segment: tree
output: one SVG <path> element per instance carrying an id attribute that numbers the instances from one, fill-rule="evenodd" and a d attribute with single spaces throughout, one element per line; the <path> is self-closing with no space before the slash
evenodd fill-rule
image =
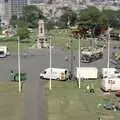
<path id="1" fill-rule="evenodd" d="M 22 19 L 17 20 L 17 24 L 18 28 L 20 27 L 24 27 L 22 28 L 26 27 L 27 29 L 27 22 L 25 21 L 21 18 Z"/>
<path id="2" fill-rule="evenodd" d="M 63 11 L 63 13 L 60 18 L 59 23 L 60 23 L 64 26 L 66 27 L 69 20 L 70 24 L 71 25 L 73 25 L 71 26 L 75 25 L 77 19 L 77 15 L 76 12 L 68 8 L 64 9 L 67 11 Z"/>
<path id="3" fill-rule="evenodd" d="M 101 15 L 98 21 L 100 23 L 98 24 L 104 25 L 108 25 L 108 18 L 106 14 L 105 13 L 101 13 Z"/>
<path id="4" fill-rule="evenodd" d="M 85 28 L 89 27 L 87 28 L 92 27 L 93 27 L 97 24 L 99 23 L 99 19 L 101 15 L 100 11 L 95 7 L 88 7 L 87 9 L 80 11 L 78 19 L 78 24 L 79 22 L 81 26 L 83 24 L 82 28 L 84 25 Z"/>
<path id="5" fill-rule="evenodd" d="M 115 28 L 119 28 L 120 26 L 119 13 L 120 11 L 108 10 L 103 10 L 104 14 L 107 16 L 109 25 Z"/>
<path id="6" fill-rule="evenodd" d="M 30 27 L 34 27 L 32 28 L 36 27 L 39 19 L 44 19 L 45 20 L 46 19 L 43 14 L 41 10 L 35 6 L 34 5 L 31 5 L 23 7 L 23 17 L 26 22 L 27 22 L 29 28 Z"/>
<path id="7" fill-rule="evenodd" d="M 18 27 L 17 32 L 17 36 L 19 36 L 21 40 L 28 38 L 29 38 L 29 29 L 28 31 L 27 27 Z"/>
<path id="8" fill-rule="evenodd" d="M 106 14 L 103 13 L 105 12 L 101 12 L 95 7 L 88 7 L 87 9 L 80 11 L 78 18 L 78 21 L 79 29 L 84 29 L 86 30 L 91 29 L 92 35 L 93 36 L 97 36 L 102 33 L 103 28 L 106 29 L 108 25 L 108 18 Z"/>

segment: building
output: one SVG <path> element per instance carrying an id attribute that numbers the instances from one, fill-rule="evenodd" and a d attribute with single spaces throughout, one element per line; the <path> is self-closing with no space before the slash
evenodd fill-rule
<path id="1" fill-rule="evenodd" d="M 1 17 L 2 23 L 8 24 L 12 15 L 14 15 L 21 16 L 22 14 L 23 6 L 27 5 L 27 0 L 1 0 L 2 8 L 2 12 Z"/>
<path id="2" fill-rule="evenodd" d="M 20 16 L 22 15 L 23 8 L 26 4 L 27 6 L 27 0 L 9 0 L 8 5 L 10 15 L 15 15 L 13 14 Z"/>
<path id="3" fill-rule="evenodd" d="M 33 4 L 38 4 L 43 3 L 47 0 L 29 0 L 27 1 L 28 5 Z"/>

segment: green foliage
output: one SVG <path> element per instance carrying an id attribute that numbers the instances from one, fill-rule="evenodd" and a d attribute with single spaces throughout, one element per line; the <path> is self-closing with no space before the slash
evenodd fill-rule
<path id="1" fill-rule="evenodd" d="M 60 19 L 59 24 L 60 22 L 63 26 L 64 24 L 64 27 L 66 27 L 68 22 L 69 19 L 70 25 L 75 25 L 77 19 L 77 15 L 76 12 L 68 8 L 65 9 L 64 7 L 65 10 L 61 16 Z"/>
<path id="2" fill-rule="evenodd" d="M 0 25 L 0 35 L 2 32 L 2 27 Z"/>
<path id="3" fill-rule="evenodd" d="M 21 40 L 28 38 L 29 38 L 29 29 L 28 31 L 27 27 L 19 27 L 17 31 L 17 35 L 19 36 Z"/>
<path id="4" fill-rule="evenodd" d="M 24 20 L 20 19 L 22 20 L 18 20 L 17 25 L 19 27 L 27 27 L 27 24 Z"/>
<path id="5" fill-rule="evenodd" d="M 32 27 L 32 28 L 36 27 L 39 19 L 44 19 L 45 21 L 45 18 L 41 10 L 35 6 L 33 5 L 29 5 L 31 6 L 25 6 L 23 9 L 23 17 L 26 22 L 27 22 L 28 26 L 28 27 Z"/>
<path id="6" fill-rule="evenodd" d="M 115 28 L 120 28 L 120 17 L 119 19 L 120 12 L 119 14 L 120 11 L 108 10 L 103 10 L 103 13 L 107 16 L 109 25 Z"/>
<path id="7" fill-rule="evenodd" d="M 101 17 L 101 12 L 95 7 L 88 7 L 87 9 L 83 10 L 79 13 L 78 22 L 78 23 L 80 27 L 89 28 L 96 26 L 95 25 L 100 23 L 100 21 L 99 21 Z M 103 19 L 102 17 L 101 22 L 104 22 L 104 18 Z"/>
<path id="8" fill-rule="evenodd" d="M 99 23 L 103 25 L 107 25 L 108 23 L 108 18 L 106 14 L 102 13 L 101 14 L 101 15 L 98 21 Z"/>
<path id="9" fill-rule="evenodd" d="M 17 40 L 17 36 L 12 36 L 14 37 L 10 37 L 0 38 L 0 42 L 12 42 Z"/>

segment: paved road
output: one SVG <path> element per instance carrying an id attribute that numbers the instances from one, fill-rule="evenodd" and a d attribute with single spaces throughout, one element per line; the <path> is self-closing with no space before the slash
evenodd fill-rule
<path id="1" fill-rule="evenodd" d="M 22 71 L 27 73 L 28 75 L 28 81 L 26 81 L 25 88 L 25 96 L 26 94 L 25 101 L 25 120 L 47 120 L 47 107 L 44 90 L 44 81 L 43 81 L 39 79 L 39 72 L 48 67 L 49 67 L 49 49 L 44 49 L 42 50 L 34 50 L 30 52 L 29 56 L 24 57 L 26 56 L 21 55 L 21 69 Z M 4 59 L 0 59 L 0 74 L 1 78 L 0 81 L 8 81 L 8 74 L 11 69 L 15 70 L 16 69 L 17 71 L 17 56 L 16 54 L 12 54 L 12 56 L 8 56 L 10 57 Z M 68 53 L 64 51 L 62 51 L 58 48 L 57 48 L 53 50 L 52 57 L 52 67 L 67 67 L 68 65 L 69 64 L 65 62 L 65 56 L 69 54 Z M 104 57 L 105 58 L 96 61 L 92 63 L 86 64 L 81 64 L 81 66 L 92 66 L 100 68 L 102 67 L 106 67 L 107 65 L 107 50 L 105 50 Z M 77 58 L 77 52 L 74 53 L 74 54 L 76 58 L 76 67 L 78 63 Z"/>
<path id="2" fill-rule="evenodd" d="M 41 71 L 46 68 L 49 67 L 49 50 L 47 49 L 45 49 L 41 51 L 36 51 L 37 56 L 35 57 L 30 59 L 28 64 L 27 57 L 23 62 L 23 63 L 26 67 L 24 68 L 27 70 L 24 70 L 29 72 L 28 76 L 29 74 L 29 81 L 27 81 L 28 83 L 26 86 L 26 111 L 27 111 L 25 116 L 25 120 L 47 120 L 47 104 L 45 104 L 46 98 L 45 100 L 44 93 L 44 84 L 43 80 L 40 80 L 39 77 L 40 71 Z M 56 56 L 54 60 L 53 58 L 53 64 L 54 62 L 54 67 L 62 66 L 63 64 L 62 57 L 61 59 L 59 55 L 65 54 L 59 51 L 55 51 L 58 52 L 57 59 Z M 54 56 L 57 54 L 53 54 L 53 57 L 54 58 Z"/>
<path id="3" fill-rule="evenodd" d="M 39 78 L 40 71 L 41 71 L 46 68 L 49 67 L 49 49 L 44 49 L 42 50 L 34 50 L 29 53 L 32 55 L 27 56 L 23 56 L 23 53 L 21 56 L 21 71 L 26 72 L 28 75 L 28 79 L 25 84 L 25 111 L 24 120 L 47 120 L 47 107 L 44 90 L 44 81 Z M 0 59 L 0 71 L 1 81 L 8 81 L 8 74 L 11 69 L 18 71 L 17 70 L 17 54 L 13 53 L 12 54 L 12 55 L 7 58 L 3 59 Z M 60 67 L 65 67 L 64 60 L 64 52 L 63 52 L 58 49 L 56 49 L 55 52 L 53 50 L 53 60 L 52 60 L 54 64 L 53 63 L 53 67 L 57 67 L 62 66 Z"/>

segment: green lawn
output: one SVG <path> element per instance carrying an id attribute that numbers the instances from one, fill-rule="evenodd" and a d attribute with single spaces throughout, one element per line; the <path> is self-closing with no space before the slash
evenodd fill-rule
<path id="1" fill-rule="evenodd" d="M 66 49 L 66 43 L 69 43 L 69 40 L 73 40 L 73 49 L 77 49 L 78 47 L 78 39 L 77 39 L 70 37 L 71 33 L 71 31 L 67 29 L 59 29 L 55 30 L 56 29 L 52 30 L 51 29 L 50 33 L 53 37 L 52 38 L 52 42 L 53 46 L 54 44 L 58 46 L 61 46 Z M 86 47 L 90 46 L 90 41 L 88 40 L 81 39 L 81 47 Z"/>
<path id="2" fill-rule="evenodd" d="M 24 50 L 30 47 L 32 47 L 32 45 L 36 43 L 35 39 L 36 39 L 37 30 L 36 29 L 32 31 L 34 32 L 32 33 L 30 33 L 30 37 L 28 39 L 22 40 L 21 44 L 20 45 L 21 50 Z M 4 45 L 8 45 L 7 46 L 11 53 L 11 51 L 17 51 L 17 40 L 15 41 L 16 40 L 11 41 L 13 40 L 8 41 L 10 40 L 0 40 L 0 46 Z"/>
<path id="3" fill-rule="evenodd" d="M 70 37 L 71 33 L 71 31 L 67 29 L 52 29 L 54 30 L 50 30 L 49 33 L 52 34 L 52 44 L 56 46 L 59 46 L 65 49 L 65 50 L 67 49 L 66 44 L 69 43 L 70 39 L 71 40 L 73 41 L 72 48 L 75 49 L 73 50 L 78 49 L 78 39 L 77 39 Z M 27 47 L 32 47 L 32 45 L 36 43 L 36 41 L 37 29 L 35 29 L 34 28 L 33 33 L 30 33 L 30 38 L 29 38 L 25 40 L 27 42 L 21 42 L 21 49 L 23 50 L 29 48 Z M 16 51 L 17 49 L 17 41 L 13 40 L 15 41 L 1 41 L 0 39 L 0 45 L 7 45 L 10 51 Z M 87 40 L 81 39 L 81 47 L 87 47 L 91 45 L 90 40 Z"/>
<path id="4" fill-rule="evenodd" d="M 98 116 L 103 115 L 101 116 L 105 119 L 102 120 L 119 120 L 120 116 L 120 112 L 116 112 L 104 110 L 104 108 L 102 107 L 98 109 L 97 106 L 100 102 L 102 105 L 105 98 L 106 98 L 100 90 L 99 87 L 99 81 L 94 81 L 88 80 L 90 81 L 82 81 L 82 84 L 81 89 L 79 89 L 76 82 L 67 81 L 65 82 L 56 81 L 52 81 L 52 91 L 49 91 L 48 88 L 48 84 L 46 84 L 46 94 L 48 101 L 48 120 L 98 120 Z M 95 88 L 95 94 L 86 94 L 85 89 L 85 85 L 92 83 L 93 83 Z"/>
<path id="5" fill-rule="evenodd" d="M 18 91 L 18 84 L 14 83 L 0 83 L 0 120 L 22 120 L 23 118 L 23 108 L 24 104 L 23 99 L 23 93 L 19 94 Z"/>

